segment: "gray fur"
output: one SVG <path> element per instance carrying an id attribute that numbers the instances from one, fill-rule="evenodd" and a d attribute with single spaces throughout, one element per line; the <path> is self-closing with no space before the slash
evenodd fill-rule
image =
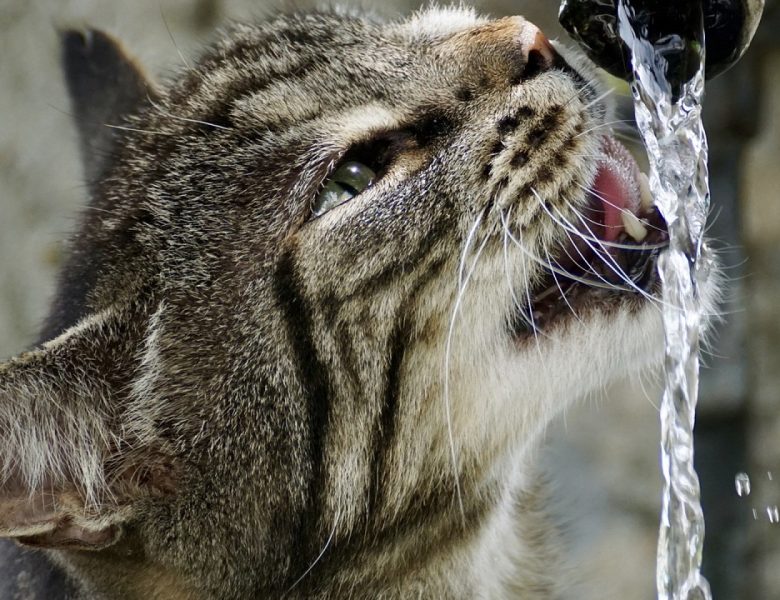
<path id="1" fill-rule="evenodd" d="M 134 79 L 131 111 L 122 103 L 106 161 L 86 170 L 97 178 L 42 345 L 0 367 L 0 535 L 45 548 L 88 598 L 556 598 L 561 584 L 549 529 L 541 515 L 544 495 L 530 465 L 533 448 L 548 421 L 572 401 L 608 380 L 657 362 L 658 318 L 647 303 L 615 293 L 537 341 L 516 337 L 514 297 L 523 297 L 540 276 L 540 269 L 513 246 L 505 265 L 501 215 L 507 215 L 529 251 L 542 256 L 564 239 L 564 232 L 545 216 L 534 195 L 567 213 L 584 204 L 607 111 L 592 75 L 576 58 L 532 65 L 521 40 L 531 29 L 522 19 L 487 22 L 463 10 L 431 10 L 399 23 L 382 24 L 341 12 L 288 15 L 257 25 L 237 25 L 157 97 L 141 97 Z M 395 157 L 376 186 L 315 220 L 310 207 L 324 179 L 345 151 L 384 136 Z M 92 115 L 88 98 L 74 92 L 76 114 Z M 470 275 L 463 294 L 457 283 L 463 264 Z"/>

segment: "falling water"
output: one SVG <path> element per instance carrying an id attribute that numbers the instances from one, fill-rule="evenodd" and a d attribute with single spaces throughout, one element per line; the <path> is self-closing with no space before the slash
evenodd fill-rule
<path id="1" fill-rule="evenodd" d="M 735 486 L 737 494 L 741 497 L 750 495 L 751 489 L 751 484 L 750 479 L 747 473 L 741 472 L 735 476 Z"/>
<path id="2" fill-rule="evenodd" d="M 649 156 L 651 189 L 657 206 L 668 224 L 671 245 L 658 261 L 663 290 L 663 317 L 665 329 L 666 385 L 661 408 L 661 449 L 664 490 L 657 559 L 657 578 L 658 598 L 664 600 L 711 599 L 708 583 L 700 573 L 704 534 L 704 524 L 698 478 L 693 465 L 693 429 L 698 386 L 699 347 L 702 307 L 699 289 L 711 269 L 711 262 L 702 255 L 702 239 L 709 202 L 706 137 L 701 120 L 701 100 L 704 87 L 703 44 L 677 36 L 667 36 L 653 43 L 646 39 L 644 28 L 639 24 L 628 0 L 619 0 L 618 7 L 619 33 L 631 51 L 634 79 L 632 86 L 638 126 Z M 679 61 L 672 67 L 686 69 L 691 78 L 669 82 L 669 60 Z M 699 64 L 678 64 L 695 56 Z"/>

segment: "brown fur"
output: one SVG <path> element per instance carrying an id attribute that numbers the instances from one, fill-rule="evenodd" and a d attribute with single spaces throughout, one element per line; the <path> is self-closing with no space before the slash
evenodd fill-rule
<path id="1" fill-rule="evenodd" d="M 490 22 L 462 10 L 431 10 L 399 23 L 384 24 L 339 12 L 286 15 L 258 25 L 237 25 L 179 77 L 157 91 L 104 33 L 64 34 L 66 75 L 81 130 L 92 204 L 82 218 L 41 345 L 0 368 L 0 535 L 49 549 L 48 557 L 74 579 L 78 595 L 91 598 L 555 598 L 561 583 L 529 454 L 549 420 L 574 399 L 605 380 L 647 364 L 656 324 L 653 312 L 612 292 L 578 320 L 567 321 L 535 343 L 519 334 L 517 299 L 527 296 L 542 270 L 506 240 L 512 230 L 537 257 L 557 247 L 566 235 L 539 208 L 542 201 L 570 215 L 584 203 L 607 110 L 592 76 L 578 59 L 561 56 L 521 17 Z M 375 186 L 315 219 L 311 207 L 336 165 L 352 152 L 363 162 L 386 158 Z"/>

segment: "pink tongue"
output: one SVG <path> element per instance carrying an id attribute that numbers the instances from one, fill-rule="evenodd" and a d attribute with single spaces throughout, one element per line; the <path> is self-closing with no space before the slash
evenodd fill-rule
<path id="1" fill-rule="evenodd" d="M 598 170 L 592 188 L 593 192 L 601 202 L 603 214 L 604 234 L 603 239 L 608 242 L 614 242 L 624 230 L 621 214 L 626 209 L 636 214 L 640 206 L 640 197 L 638 181 L 639 175 L 639 168 L 628 150 L 613 138 L 606 135 L 602 140 L 602 155 L 598 165 Z"/>
<path id="2" fill-rule="evenodd" d="M 606 161 L 600 165 L 592 188 L 602 203 L 604 230 L 603 239 L 609 242 L 615 241 L 623 230 L 621 215 L 622 209 L 628 208 L 627 201 L 629 192 L 625 180 L 616 174 L 614 168 L 610 168 L 610 161 Z"/>

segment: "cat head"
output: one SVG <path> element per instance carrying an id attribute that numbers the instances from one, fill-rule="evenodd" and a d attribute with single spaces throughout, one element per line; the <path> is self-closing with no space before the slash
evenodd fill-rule
<path id="1" fill-rule="evenodd" d="M 519 17 L 487 21 L 466 10 L 436 9 L 390 25 L 339 12 L 283 15 L 263 25 L 236 25 L 198 61 L 162 90 L 152 85 L 112 39 L 98 31 L 64 33 L 65 68 L 81 138 L 91 201 L 78 232 L 41 345 L 0 367 L 0 465 L 3 475 L 0 533 L 33 545 L 114 552 L 156 564 L 206 593 L 279 593 L 301 577 L 329 534 L 355 572 L 366 568 L 370 551 L 354 541 L 369 536 L 376 547 L 413 537 L 425 548 L 473 530 L 517 472 L 516 465 L 550 419 L 572 401 L 613 378 L 659 360 L 660 323 L 654 302 L 654 256 L 664 239 L 663 223 L 642 200 L 640 175 L 626 151 L 608 136 L 606 91 L 582 59 L 549 42 L 535 26 Z M 101 578 L 82 553 L 69 559 Z M 330 569 L 337 558 L 325 558 L 317 568 Z M 393 569 L 410 559 L 395 556 Z"/>

